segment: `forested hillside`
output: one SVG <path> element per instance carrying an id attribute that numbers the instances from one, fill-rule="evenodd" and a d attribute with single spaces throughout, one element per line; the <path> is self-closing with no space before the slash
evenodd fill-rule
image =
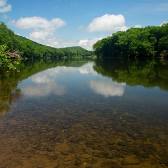
<path id="1" fill-rule="evenodd" d="M 150 57 L 162 57 L 167 58 L 168 56 L 168 24 L 164 24 L 161 26 L 150 26 L 143 28 L 131 28 L 124 32 L 119 32 L 115 33 L 111 36 L 103 39 L 94 44 L 94 49 L 99 58 L 119 58 L 117 57 L 125 58 Z"/>
<path id="2" fill-rule="evenodd" d="M 57 49 L 55 48 L 39 44 L 23 37 L 19 36 L 15 34 L 9 29 L 8 29 L 6 25 L 2 23 L 0 23 L 0 45 L 7 46 L 7 50 L 12 51 L 10 52 L 19 51 L 23 59 L 31 59 L 46 58 L 51 57 L 55 58 L 70 57 L 68 58 L 75 57 L 86 57 L 91 55 L 91 52 L 84 49 L 80 47 L 73 47 Z"/>

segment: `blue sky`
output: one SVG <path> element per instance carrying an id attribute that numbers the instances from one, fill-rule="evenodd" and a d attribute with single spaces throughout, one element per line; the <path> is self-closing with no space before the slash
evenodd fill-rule
<path id="1" fill-rule="evenodd" d="M 61 47 L 79 45 L 86 48 L 90 49 L 92 45 L 95 41 L 113 33 L 120 30 L 123 31 L 131 27 L 137 26 L 138 27 L 150 25 L 159 25 L 164 22 L 168 20 L 168 0 L 99 0 L 31 0 L 27 1 L 19 0 L 0 0 L 0 14 L 1 20 L 5 22 L 9 27 L 17 33 L 40 43 L 56 47 Z"/>

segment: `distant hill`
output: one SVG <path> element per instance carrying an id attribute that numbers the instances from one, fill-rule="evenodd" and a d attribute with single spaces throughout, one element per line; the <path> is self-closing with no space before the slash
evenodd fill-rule
<path id="1" fill-rule="evenodd" d="M 23 59 L 29 59 L 54 58 L 54 59 L 65 58 L 83 57 L 87 57 L 92 55 L 92 52 L 85 49 L 81 47 L 77 46 L 73 47 L 61 48 L 58 49 L 58 48 L 51 47 L 40 44 L 21 36 L 17 35 L 6 26 L 5 24 L 1 23 L 0 24 L 0 45 L 5 45 L 7 46 L 9 51 L 18 51 L 20 52 Z"/>

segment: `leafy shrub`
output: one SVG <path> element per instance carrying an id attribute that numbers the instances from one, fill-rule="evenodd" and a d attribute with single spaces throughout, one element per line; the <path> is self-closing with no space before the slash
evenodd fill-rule
<path id="1" fill-rule="evenodd" d="M 8 53 L 7 48 L 7 46 L 5 45 L 0 45 L 0 70 L 5 70 L 3 71 L 10 70 L 16 70 L 20 63 L 20 58 L 11 57 Z"/>

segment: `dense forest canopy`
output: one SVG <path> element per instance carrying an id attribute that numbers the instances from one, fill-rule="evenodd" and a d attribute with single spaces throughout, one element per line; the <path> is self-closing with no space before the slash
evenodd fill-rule
<path id="1" fill-rule="evenodd" d="M 8 29 L 6 25 L 2 23 L 0 23 L 0 49 L 3 49 L 3 51 L 2 51 L 5 57 L 5 53 L 4 48 L 6 48 L 6 53 L 7 51 L 13 53 L 14 53 L 17 51 L 21 56 L 23 60 L 27 60 L 42 59 L 40 58 L 46 59 L 50 58 L 56 59 L 65 58 L 84 57 L 88 57 L 92 55 L 92 52 L 89 51 L 77 46 L 75 47 L 62 48 L 58 49 L 40 44 L 39 44 L 28 39 L 24 37 L 17 35 L 9 29 Z"/>
<path id="2" fill-rule="evenodd" d="M 150 26 L 143 28 L 131 28 L 124 32 L 119 32 L 115 33 L 111 36 L 103 39 L 99 41 L 93 46 L 96 53 L 99 58 L 115 58 L 120 57 L 124 58 L 149 57 L 151 56 L 156 57 L 168 57 L 168 24 L 164 24 L 161 26 Z"/>

